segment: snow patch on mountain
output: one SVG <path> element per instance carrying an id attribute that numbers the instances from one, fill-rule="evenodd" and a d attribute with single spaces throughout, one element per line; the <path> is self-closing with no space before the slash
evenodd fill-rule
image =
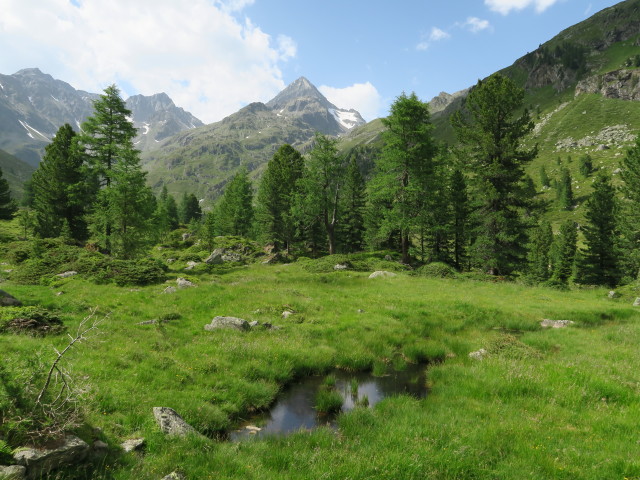
<path id="1" fill-rule="evenodd" d="M 362 122 L 357 113 L 358 112 L 352 111 L 341 110 L 329 108 L 328 111 L 343 128 L 349 130 L 362 123 Z"/>
<path id="2" fill-rule="evenodd" d="M 24 127 L 27 132 L 27 135 L 31 138 L 35 140 L 41 140 L 50 141 L 50 138 L 45 135 L 25 122 L 19 119 L 19 123 Z M 33 135 L 34 133 L 40 137 L 42 138 L 37 138 Z"/>

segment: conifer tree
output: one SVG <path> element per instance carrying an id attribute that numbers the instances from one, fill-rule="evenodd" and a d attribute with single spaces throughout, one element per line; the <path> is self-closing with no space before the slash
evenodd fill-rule
<path id="1" fill-rule="evenodd" d="M 558 234 L 554 240 L 552 248 L 553 260 L 552 258 L 553 268 L 552 277 L 550 281 L 551 285 L 566 286 L 570 277 L 572 276 L 576 257 L 577 245 L 577 230 L 575 222 L 569 220 L 562 223 Z"/>
<path id="2" fill-rule="evenodd" d="M 17 206 L 16 202 L 12 199 L 10 189 L 7 180 L 3 178 L 2 170 L 0 168 L 0 220 L 8 220 L 12 219 L 14 215 L 17 211 Z"/>
<path id="3" fill-rule="evenodd" d="M 263 242 L 273 244 L 276 250 L 285 250 L 289 252 L 296 238 L 296 229 L 292 212 L 292 208 L 295 196 L 299 190 L 299 181 L 302 176 L 304 168 L 304 160 L 301 154 L 290 145 L 285 144 L 278 149 L 268 164 L 259 186 L 257 197 L 256 219 L 260 238 Z"/>
<path id="4" fill-rule="evenodd" d="M 574 203 L 574 199 L 572 185 L 572 180 L 570 172 L 568 168 L 563 168 L 562 170 L 560 179 L 557 185 L 557 195 L 559 207 L 564 210 L 568 210 L 572 209 Z"/>
<path id="5" fill-rule="evenodd" d="M 298 224 L 303 225 L 308 232 L 317 223 L 326 237 L 328 254 L 335 254 L 337 242 L 336 235 L 341 214 L 340 207 L 345 167 L 344 158 L 339 155 L 337 149 L 337 141 L 317 132 L 314 145 L 309 154 L 307 164 L 300 182 L 301 190 L 296 207 Z"/>
<path id="6" fill-rule="evenodd" d="M 620 265 L 625 275 L 630 278 L 637 279 L 640 268 L 640 136 L 638 136 L 635 145 L 627 151 L 621 165 L 621 177 L 623 181 L 621 188 L 622 197 L 621 202 L 620 228 L 621 232 L 620 246 L 621 248 Z"/>
<path id="7" fill-rule="evenodd" d="M 342 199 L 342 209 L 343 215 L 342 222 L 340 226 L 340 237 L 343 250 L 350 253 L 360 251 L 364 246 L 364 210 L 366 202 L 366 196 L 365 183 L 360 171 L 357 159 L 357 154 L 352 155 L 348 164 L 345 177 L 344 192 Z"/>
<path id="8" fill-rule="evenodd" d="M 547 188 L 550 187 L 550 180 L 547 173 L 544 165 L 543 164 L 540 168 L 540 181 L 542 186 Z"/>
<path id="9" fill-rule="evenodd" d="M 135 177 L 129 186 L 121 186 L 126 190 L 133 185 L 144 185 L 144 182 L 140 183 L 138 178 L 141 171 L 139 160 L 139 152 L 133 147 L 133 140 L 136 135 L 136 130 L 129 118 L 131 111 L 127 109 L 116 86 L 112 85 L 105 89 L 103 94 L 94 102 L 94 114 L 83 123 L 81 140 L 86 149 L 92 174 L 100 189 L 94 208 L 92 231 L 100 238 L 106 252 L 112 252 L 112 241 L 113 219 L 124 212 L 118 212 L 119 206 L 108 202 L 123 198 L 134 199 L 131 194 L 124 195 L 109 191 L 116 175 L 121 183 L 124 179 L 123 174 L 128 173 Z M 126 233 L 138 237 L 142 234 L 133 227 L 124 229 Z M 125 166 L 116 173 L 115 168 L 121 162 L 126 162 Z M 147 191 L 142 196 L 147 198 Z M 121 237 L 118 241 L 123 244 Z M 121 230 L 118 235 L 123 235 Z"/>
<path id="10" fill-rule="evenodd" d="M 543 282 L 549 279 L 551 273 L 550 266 L 550 251 L 553 240 L 553 234 L 551 226 L 548 221 L 544 220 L 532 231 L 528 256 L 529 266 L 528 275 L 533 281 L 538 283 Z"/>
<path id="11" fill-rule="evenodd" d="M 37 169 L 32 176 L 31 187 L 33 194 L 33 199 L 32 203 L 35 214 L 35 232 L 42 237 L 56 237 L 60 235 L 62 227 L 66 223 L 71 238 L 77 241 L 85 241 L 88 234 L 85 215 L 93 199 L 87 180 L 87 174 L 84 164 L 85 157 L 83 147 L 79 144 L 77 135 L 69 124 L 65 124 L 58 130 L 51 143 L 45 147 L 45 153 Z"/>
<path id="12" fill-rule="evenodd" d="M 452 174 L 449 180 L 449 200 L 452 211 L 452 228 L 453 246 L 452 250 L 453 264 L 457 270 L 461 270 L 467 257 L 467 253 L 469 218 L 470 208 L 466 181 L 464 175 L 460 169 L 455 169 Z"/>
<path id="13" fill-rule="evenodd" d="M 474 242 L 472 249 L 475 262 L 490 274 L 499 275 L 508 274 L 517 269 L 524 259 L 527 226 L 521 211 L 529 206 L 529 199 L 525 198 L 519 185 L 524 175 L 523 167 L 537 155 L 537 148 L 526 150 L 521 145 L 522 140 L 534 127 L 527 110 L 518 116 L 514 115 L 523 107 L 524 90 L 516 86 L 512 80 L 497 73 L 483 81 L 479 81 L 469 94 L 466 101 L 467 117 L 458 112 L 452 119 L 458 137 L 464 148 L 462 161 L 469 166 L 472 173 L 474 196 L 478 206 L 474 211 Z"/>
<path id="14" fill-rule="evenodd" d="M 579 159 L 579 170 L 582 176 L 586 178 L 591 175 L 593 169 L 593 165 L 592 158 L 587 154 L 583 154 Z"/>
<path id="15" fill-rule="evenodd" d="M 383 134 L 384 144 L 376 165 L 376 173 L 369 190 L 372 204 L 387 207 L 377 213 L 380 215 L 375 236 L 381 243 L 397 233 L 399 237 L 402 263 L 409 263 L 411 259 L 410 254 L 411 238 L 414 233 L 419 232 L 421 216 L 428 203 L 426 198 L 431 194 L 430 184 L 433 171 L 433 162 L 436 152 L 436 147 L 433 139 L 428 104 L 419 100 L 415 93 L 408 96 L 403 93 L 391 104 L 390 115 L 382 120 L 387 129 Z"/>
<path id="16" fill-rule="evenodd" d="M 616 237 L 617 233 L 617 227 L 616 216 L 618 211 L 614 187 L 610 184 L 610 179 L 605 173 L 601 173 L 596 177 L 593 187 L 593 191 L 587 202 L 585 216 L 587 223 L 583 228 L 586 247 L 582 252 L 580 267 L 580 279 L 582 283 L 601 285 L 615 286 L 620 278 Z"/>
<path id="17" fill-rule="evenodd" d="M 200 222 L 202 215 L 202 211 L 198 200 L 195 194 L 191 193 L 187 194 L 186 191 L 183 195 L 179 209 L 180 215 L 180 219 L 183 224 L 188 224 L 193 221 Z"/>
<path id="18" fill-rule="evenodd" d="M 253 206 L 253 191 L 247 169 L 243 169 L 236 174 L 228 184 L 223 195 L 220 200 L 216 213 L 216 219 L 218 231 L 221 235 L 234 235 L 248 237 L 251 232 L 254 215 Z"/>

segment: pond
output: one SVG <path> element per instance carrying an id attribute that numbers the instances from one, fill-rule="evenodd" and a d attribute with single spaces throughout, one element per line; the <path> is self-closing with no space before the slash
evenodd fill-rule
<path id="1" fill-rule="evenodd" d="M 326 376 L 312 376 L 291 385 L 283 392 L 269 411 L 252 418 L 235 431 L 230 432 L 229 437 L 230 441 L 240 441 L 247 438 L 269 435 L 280 435 L 327 425 L 336 428 L 336 415 L 320 415 L 314 407 L 316 398 Z M 368 403 L 370 408 L 387 397 L 400 394 L 408 394 L 420 399 L 427 395 L 426 376 L 426 365 L 422 365 L 410 365 L 404 370 L 391 372 L 382 376 L 374 376 L 370 373 L 353 373 L 338 371 L 331 374 L 335 379 L 335 388 L 340 394 L 343 400 L 340 412 L 348 412 L 359 404 Z"/>

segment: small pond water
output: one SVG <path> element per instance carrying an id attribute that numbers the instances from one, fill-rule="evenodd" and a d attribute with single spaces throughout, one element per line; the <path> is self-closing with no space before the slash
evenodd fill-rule
<path id="1" fill-rule="evenodd" d="M 270 410 L 247 421 L 239 429 L 229 433 L 229 441 L 240 441 L 249 437 L 284 434 L 302 430 L 308 430 L 325 425 L 336 427 L 336 416 L 319 415 L 314 407 L 316 396 L 324 381 L 325 376 L 313 376 L 291 385 L 282 393 Z M 370 408 L 388 396 L 406 394 L 419 398 L 425 397 L 427 393 L 425 365 L 410 365 L 404 370 L 391 372 L 382 376 L 374 376 L 370 373 L 351 373 L 338 371 L 331 374 L 336 378 L 335 387 L 343 399 L 342 412 L 350 411 L 366 397 Z M 357 381 L 357 391 L 353 392 L 352 387 Z"/>

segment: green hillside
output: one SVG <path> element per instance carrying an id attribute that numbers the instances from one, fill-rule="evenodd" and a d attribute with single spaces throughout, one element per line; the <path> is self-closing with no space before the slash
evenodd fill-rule
<path id="1" fill-rule="evenodd" d="M 30 165 L 11 155 L 3 150 L 0 150 L 0 167 L 3 173 L 3 177 L 8 181 L 13 197 L 19 199 L 22 197 L 24 190 L 23 186 L 25 181 L 29 180 L 35 168 Z"/>

